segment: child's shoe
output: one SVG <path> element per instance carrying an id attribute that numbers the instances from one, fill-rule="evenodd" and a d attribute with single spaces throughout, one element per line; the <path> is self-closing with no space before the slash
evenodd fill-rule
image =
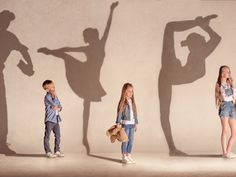
<path id="1" fill-rule="evenodd" d="M 225 158 L 230 159 L 236 158 L 236 154 L 235 154 L 231 152 L 227 154 Z"/>
<path id="2" fill-rule="evenodd" d="M 223 158 L 227 158 L 227 154 L 223 154 L 222 157 Z"/>
<path id="3" fill-rule="evenodd" d="M 62 152 L 58 151 L 54 154 L 56 157 L 64 157 L 64 154 Z"/>
<path id="4" fill-rule="evenodd" d="M 55 158 L 57 156 L 55 155 L 50 152 L 49 152 L 45 154 L 47 155 L 46 156 L 49 158 Z"/>
<path id="5" fill-rule="evenodd" d="M 135 164 L 137 162 L 130 156 L 132 155 L 129 155 L 127 156 L 131 163 Z"/>
<path id="6" fill-rule="evenodd" d="M 127 164 L 131 164 L 132 163 L 128 157 L 127 156 L 123 156 L 122 159 L 122 163 Z"/>

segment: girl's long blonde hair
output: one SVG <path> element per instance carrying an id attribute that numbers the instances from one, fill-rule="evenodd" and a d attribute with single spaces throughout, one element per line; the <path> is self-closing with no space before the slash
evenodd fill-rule
<path id="1" fill-rule="evenodd" d="M 222 101 L 222 97 L 220 89 L 221 85 L 221 82 L 223 69 L 227 68 L 228 69 L 229 69 L 231 75 L 231 72 L 229 66 L 225 65 L 223 65 L 219 68 L 219 72 L 216 84 L 215 91 L 215 103 L 217 107 L 220 106 L 220 105 Z M 231 86 L 232 88 L 233 86 L 233 79 L 231 77 L 230 75 L 229 82 Z"/>
<path id="2" fill-rule="evenodd" d="M 120 100 L 117 108 L 117 112 L 119 115 L 120 111 L 122 113 L 124 113 L 125 107 L 126 107 L 128 103 L 126 97 L 126 92 L 129 87 L 133 88 L 133 85 L 130 83 L 125 83 L 122 88 L 122 90 Z M 134 96 L 134 92 L 131 98 L 132 102 L 132 106 L 135 118 L 136 116 L 137 118 L 137 112 Z"/>

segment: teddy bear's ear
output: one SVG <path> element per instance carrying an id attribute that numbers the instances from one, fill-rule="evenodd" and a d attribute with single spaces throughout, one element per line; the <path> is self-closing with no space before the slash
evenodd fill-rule
<path id="1" fill-rule="evenodd" d="M 111 143 L 114 143 L 116 139 L 116 135 L 112 135 L 110 138 Z"/>
<path id="2" fill-rule="evenodd" d="M 116 139 L 120 142 L 122 142 L 122 138 L 120 134 L 121 133 L 118 133 Z"/>
<path id="3" fill-rule="evenodd" d="M 113 129 L 111 135 L 115 135 L 120 131 L 119 128 L 117 128 L 117 127 Z"/>
<path id="4" fill-rule="evenodd" d="M 110 133 L 108 129 L 106 132 L 106 136 L 110 137 Z"/>

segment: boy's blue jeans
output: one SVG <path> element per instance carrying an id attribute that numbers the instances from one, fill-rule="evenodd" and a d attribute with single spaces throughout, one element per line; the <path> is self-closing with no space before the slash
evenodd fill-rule
<path id="1" fill-rule="evenodd" d="M 123 125 L 123 126 L 128 137 L 128 142 L 123 142 L 121 146 L 122 155 L 123 154 L 131 153 L 133 145 L 134 135 L 135 129 L 135 125 L 133 124 L 126 124 L 128 125 Z"/>
<path id="2" fill-rule="evenodd" d="M 56 123 L 50 122 L 49 121 L 45 123 L 45 127 L 44 144 L 44 148 L 46 153 L 51 152 L 49 141 L 50 137 L 51 131 L 53 131 L 55 138 L 54 153 L 58 151 L 60 151 L 60 128 L 59 123 Z"/>

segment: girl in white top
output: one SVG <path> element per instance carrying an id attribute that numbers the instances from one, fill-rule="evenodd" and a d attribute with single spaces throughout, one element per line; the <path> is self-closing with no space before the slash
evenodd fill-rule
<path id="1" fill-rule="evenodd" d="M 116 123 L 124 128 L 126 133 L 128 137 L 128 142 L 123 142 L 121 146 L 122 156 L 122 162 L 125 163 L 135 163 L 135 161 L 131 156 L 132 149 L 134 140 L 134 133 L 137 129 L 137 125 L 138 123 L 136 106 L 134 97 L 134 93 L 132 84 L 128 83 L 125 83 L 123 86 L 120 100 L 118 106 L 117 112 L 117 116 Z"/>
<path id="2" fill-rule="evenodd" d="M 231 77 L 230 67 L 224 65 L 220 67 L 217 81 L 215 89 L 215 98 L 217 107 L 219 107 L 219 116 L 221 121 L 222 129 L 221 138 L 221 142 L 223 154 L 223 158 L 235 158 L 236 156 L 236 155 L 231 152 L 232 147 L 236 137 L 236 121 L 235 100 L 235 91 L 233 87 L 233 81 Z M 227 127 L 229 126 L 231 130 L 231 135 L 228 141 L 227 140 Z"/>

